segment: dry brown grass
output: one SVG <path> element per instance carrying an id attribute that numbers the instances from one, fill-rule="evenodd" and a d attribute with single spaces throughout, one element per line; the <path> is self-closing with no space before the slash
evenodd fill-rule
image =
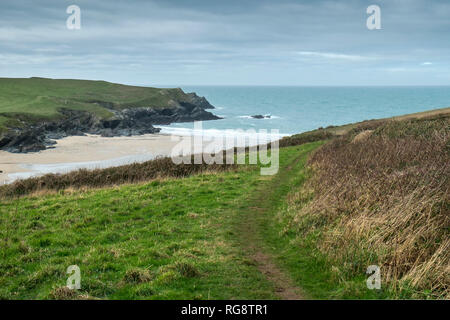
<path id="1" fill-rule="evenodd" d="M 54 288 L 50 293 L 48 298 L 54 300 L 96 300 L 98 299 L 87 294 L 80 293 L 76 290 L 69 289 L 68 287 L 57 287 L 59 288 Z"/>
<path id="2" fill-rule="evenodd" d="M 447 114 L 433 118 L 398 121 L 385 121 L 352 129 L 342 137 L 336 138 L 317 151 L 310 160 L 313 175 L 306 187 L 290 198 L 290 223 L 287 229 L 295 228 L 301 234 L 320 230 L 322 237 L 319 243 L 320 249 L 329 256 L 334 265 L 343 274 L 363 274 L 368 265 L 375 264 L 381 266 L 383 280 L 396 292 L 404 288 L 423 293 L 427 292 L 437 298 L 450 299 L 450 118 Z"/>
<path id="3" fill-rule="evenodd" d="M 371 130 L 365 130 L 359 133 L 354 137 L 352 141 L 353 143 L 360 142 L 367 140 L 370 136 L 373 131 Z"/>
<path id="4" fill-rule="evenodd" d="M 330 139 L 336 135 L 325 129 L 320 128 L 315 130 L 282 138 L 279 142 L 279 147 L 286 147 L 299 145 L 307 143 Z M 267 146 L 270 147 L 270 144 Z"/>
<path id="5" fill-rule="evenodd" d="M 70 193 L 77 190 L 103 187 L 142 182 L 169 177 L 180 178 L 189 176 L 195 174 L 216 172 L 234 169 L 237 165 L 227 164 L 214 164 L 210 165 L 205 163 L 199 164 L 194 164 L 193 155 L 190 164 L 174 164 L 171 158 L 168 157 L 160 158 L 142 163 L 137 163 L 103 169 L 98 169 L 92 170 L 82 169 L 65 174 L 48 174 L 43 176 L 21 180 L 19 180 L 11 184 L 0 186 L 0 198 L 9 198 L 32 194 L 38 195 L 51 193 L 64 190 Z"/>
<path id="6" fill-rule="evenodd" d="M 154 279 L 154 274 L 150 272 L 150 270 L 145 269 L 134 268 L 127 270 L 127 271 L 124 276 L 123 281 L 127 283 L 142 283 L 149 282 Z"/>

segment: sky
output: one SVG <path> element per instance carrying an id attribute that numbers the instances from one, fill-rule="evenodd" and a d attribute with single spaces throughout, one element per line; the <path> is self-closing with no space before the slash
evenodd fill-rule
<path id="1" fill-rule="evenodd" d="M 450 85 L 450 0 L 313 0 L 309 1 L 293 0 L 183 0 L 126 0 L 1 0 L 0 5 L 0 77 L 33 77 L 91 79 L 138 85 L 289 85 L 293 86 L 414 85 Z M 381 30 L 369 30 L 365 24 L 370 15 L 366 11 L 369 5 L 378 5 L 381 10 Z M 77 5 L 81 11 L 81 30 L 67 29 L 66 22 L 70 15 L 65 11 L 69 5 Z"/>

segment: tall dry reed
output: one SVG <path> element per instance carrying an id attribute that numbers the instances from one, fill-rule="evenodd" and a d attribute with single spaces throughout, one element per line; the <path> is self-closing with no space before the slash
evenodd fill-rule
<path id="1" fill-rule="evenodd" d="M 55 191 L 67 189 L 91 188 L 95 188 L 130 183 L 141 182 L 151 180 L 156 178 L 169 177 L 181 178 L 200 173 L 214 171 L 223 171 L 235 168 L 237 166 L 230 164 L 207 164 L 203 162 L 202 164 L 194 164 L 194 160 L 192 155 L 191 164 L 174 164 L 171 158 L 168 157 L 160 158 L 142 163 L 136 163 L 109 168 L 92 170 L 82 169 L 64 174 L 48 174 L 41 176 L 27 179 L 19 180 L 7 185 L 0 186 L 0 198 L 5 198 L 21 196 L 43 190 L 48 191 Z"/>
<path id="2" fill-rule="evenodd" d="M 368 265 L 377 264 L 381 267 L 383 280 L 396 290 L 408 287 L 419 292 L 430 292 L 436 297 L 450 299 L 450 117 L 430 119 L 381 122 L 369 127 L 359 127 L 325 145 L 314 154 L 309 162 L 313 172 L 312 177 L 304 188 L 290 198 L 291 219 L 287 229 L 296 228 L 300 234 L 320 230 L 322 237 L 318 246 L 333 261 L 335 269 L 344 274 L 354 275 L 364 273 Z"/>

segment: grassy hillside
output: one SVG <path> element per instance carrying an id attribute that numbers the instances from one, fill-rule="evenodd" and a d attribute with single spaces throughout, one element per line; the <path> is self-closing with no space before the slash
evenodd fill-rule
<path id="1" fill-rule="evenodd" d="M 80 298 L 137 299 L 273 299 L 277 297 L 273 285 L 259 272 L 255 264 L 238 244 L 236 226 L 249 203 L 249 199 L 267 179 L 260 176 L 258 168 L 243 166 L 236 172 L 208 173 L 181 179 L 158 179 L 149 183 L 95 190 L 61 192 L 57 194 L 42 194 L 14 200 L 3 200 L 0 209 L 0 297 L 10 299 L 36 298 L 40 299 L 76 297 Z M 76 264 L 81 268 L 82 288 L 76 295 L 64 289 L 67 277 L 65 273 L 67 266 Z M 280 160 L 284 167 L 301 154 L 304 164 L 307 153 L 320 144 L 284 149 Z"/>
<path id="2" fill-rule="evenodd" d="M 437 118 L 450 116 L 450 106 L 449 108 L 445 108 L 426 111 L 389 118 L 381 119 L 366 120 L 361 122 L 354 123 L 338 126 L 329 126 L 325 128 L 320 128 L 310 131 L 286 137 L 280 140 L 280 146 L 282 147 L 302 144 L 303 143 L 329 139 L 347 134 L 351 131 L 358 132 L 366 129 L 375 128 L 389 121 L 398 121 L 417 120 L 427 118 Z"/>
<path id="3" fill-rule="evenodd" d="M 139 107 L 167 108 L 175 105 L 174 101 L 182 101 L 186 99 L 186 95 L 179 89 L 162 89 L 122 85 L 101 81 L 48 79 L 42 78 L 16 79 L 5 78 L 0 78 L 0 129 L 5 127 L 6 123 L 17 124 L 17 118 L 28 120 L 54 119 L 60 117 L 59 108 L 92 112 L 101 118 L 107 118 L 112 116 L 111 109 L 120 110 L 124 108 Z"/>
<path id="4" fill-rule="evenodd" d="M 296 277 L 307 282 L 304 286 L 312 286 L 316 292 L 320 292 L 325 296 L 339 296 L 360 290 L 363 295 L 364 275 L 367 265 L 379 265 L 385 292 L 391 297 L 440 298 L 449 299 L 450 295 L 450 148 L 450 115 L 437 114 L 427 118 L 404 118 L 399 121 L 381 121 L 356 127 L 340 137 L 334 139 L 316 152 L 309 161 L 310 175 L 308 182 L 291 192 L 283 209 L 277 215 L 279 225 L 272 225 L 268 230 L 269 234 L 275 230 L 279 230 L 289 245 L 280 249 Z M 324 271 L 324 277 L 334 283 L 334 287 L 317 285 L 324 279 L 313 277 L 305 280 L 302 269 L 298 268 L 299 250 L 293 251 L 293 247 L 301 248 L 300 252 L 316 256 Z M 279 233 L 271 236 L 279 238 Z"/>
<path id="5" fill-rule="evenodd" d="M 450 234 L 449 163 L 450 117 L 445 111 L 422 117 L 406 117 L 396 120 L 371 121 L 353 125 L 338 136 L 316 131 L 284 140 L 285 147 L 280 150 L 280 170 L 276 176 L 260 176 L 258 166 L 219 167 L 209 170 L 172 167 L 163 161 L 89 173 L 93 184 L 85 180 L 85 172 L 33 180 L 4 189 L 0 210 L 0 297 L 10 299 L 36 298 L 41 299 L 78 298 L 125 299 L 209 299 L 350 298 L 354 299 L 393 298 L 449 298 Z M 81 291 L 65 290 L 67 266 L 74 264 L 81 268 Z M 369 265 L 381 266 L 382 290 L 368 290 L 366 270 Z M 136 179 L 136 173 L 145 168 L 150 172 L 144 180 Z M 167 177 L 157 177 L 158 168 L 164 171 L 170 167 Z M 30 192 L 34 193 L 18 198 L 9 198 Z"/>

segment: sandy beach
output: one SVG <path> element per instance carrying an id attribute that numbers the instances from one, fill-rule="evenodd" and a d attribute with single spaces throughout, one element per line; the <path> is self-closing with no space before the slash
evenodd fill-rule
<path id="1" fill-rule="evenodd" d="M 225 149 L 224 139 L 234 139 L 240 136 L 235 142 L 237 147 L 261 144 L 280 139 L 283 136 L 278 134 L 270 135 L 256 133 L 244 134 L 237 132 L 228 133 L 215 130 L 207 130 L 202 132 L 178 134 L 150 134 L 127 137 L 103 137 L 96 135 L 72 136 L 56 140 L 57 144 L 52 148 L 32 153 L 12 153 L 4 151 L 0 151 L 0 178 L 0 184 L 9 183 L 18 179 L 23 179 L 48 173 L 64 173 L 82 168 L 91 169 L 110 167 L 151 160 L 159 156 L 171 156 L 173 151 L 177 154 L 183 150 L 183 154 L 201 153 L 199 152 L 213 153 Z"/>
<path id="2" fill-rule="evenodd" d="M 125 164 L 136 161 L 142 161 L 149 160 L 158 156 L 163 156 L 170 155 L 172 148 L 178 143 L 170 135 L 156 134 L 127 137 L 115 137 L 109 138 L 92 135 L 80 136 L 72 136 L 58 140 L 54 148 L 49 149 L 34 153 L 11 153 L 0 150 L 0 170 L 3 171 L 0 175 L 0 184 L 20 178 L 25 178 L 39 173 L 54 172 L 63 172 L 72 170 L 83 167 L 88 168 L 102 167 Z"/>

